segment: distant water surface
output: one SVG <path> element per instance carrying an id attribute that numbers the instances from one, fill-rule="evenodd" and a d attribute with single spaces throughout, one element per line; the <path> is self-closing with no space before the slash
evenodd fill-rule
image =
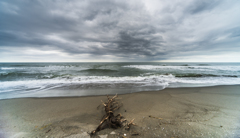
<path id="1" fill-rule="evenodd" d="M 240 63 L 173 63 L 151 62 L 132 62 L 130 63 L 0 63 L 0 99 L 16 98 L 23 97 L 47 97 L 70 96 L 76 96 L 99 95 L 118 93 L 127 93 L 143 91 L 157 90 L 161 90 L 167 87 L 197 87 L 202 86 L 225 85 L 229 85 L 240 84 Z"/>

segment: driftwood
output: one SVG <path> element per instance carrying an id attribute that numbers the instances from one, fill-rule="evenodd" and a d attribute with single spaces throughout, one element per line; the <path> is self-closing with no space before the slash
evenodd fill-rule
<path id="1" fill-rule="evenodd" d="M 113 128 L 115 129 L 120 128 L 124 126 L 123 123 L 127 121 L 126 119 L 123 119 L 123 117 L 120 113 L 115 116 L 114 114 L 114 110 L 115 111 L 121 107 L 121 104 L 117 101 L 116 100 L 118 96 L 116 95 L 111 98 L 108 96 L 107 95 L 108 100 L 105 102 L 102 101 L 103 107 L 104 105 L 105 114 L 102 119 L 100 123 L 97 128 L 90 133 L 90 135 L 94 135 L 95 134 L 99 131 L 104 129 L 105 128 Z M 134 118 L 131 122 L 126 124 L 127 129 L 129 130 L 132 125 L 136 125 L 133 122 Z"/>
<path id="2" fill-rule="evenodd" d="M 132 120 L 128 123 L 127 124 L 125 129 L 128 130 L 130 130 L 131 126 L 135 125 L 137 124 L 133 123 L 134 119 Z"/>

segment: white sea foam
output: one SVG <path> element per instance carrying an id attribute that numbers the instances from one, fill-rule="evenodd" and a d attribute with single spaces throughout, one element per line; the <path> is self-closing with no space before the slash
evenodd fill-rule
<path id="1" fill-rule="evenodd" d="M 19 70 L 34 71 L 40 71 L 38 70 L 45 71 L 49 71 L 53 70 L 56 71 L 61 70 L 59 71 L 66 70 L 85 70 L 90 68 L 78 66 L 38 66 L 40 67 L 31 66 L 29 67 L 1 67 L 1 70 Z"/>
<path id="2" fill-rule="evenodd" d="M 93 84 L 91 85 L 98 84 L 128 84 L 130 83 L 134 85 L 134 84 L 151 85 L 167 85 L 166 81 L 162 78 L 167 78 L 167 76 L 161 75 L 160 76 L 138 77 L 119 77 L 99 76 L 85 76 L 69 78 L 59 78 L 53 79 L 35 80 L 15 81 L 8 81 L 0 82 L 1 84 L 0 88 L 0 92 L 4 92 L 18 88 L 23 89 L 31 89 L 42 90 L 46 88 L 52 87 L 56 87 L 67 86 L 74 84 Z"/>
<path id="3" fill-rule="evenodd" d="M 11 67 L 1 67 L 1 70 L 10 70 L 21 69 L 25 69 L 23 68 L 19 68 L 13 67 L 15 68 Z"/>
<path id="4" fill-rule="evenodd" d="M 127 65 L 129 66 L 124 66 L 122 67 L 134 68 L 147 70 L 151 70 L 164 69 L 183 69 L 186 67 L 182 66 L 164 66 L 150 65 Z"/>
<path id="5" fill-rule="evenodd" d="M 55 63 L 53 64 L 24 64 L 19 66 L 12 64 L 8 67 L 4 65 L 0 71 L 0 99 L 9 98 L 14 97 L 15 93 L 19 97 L 30 96 L 30 95 L 34 97 L 34 94 L 38 93 L 38 96 L 52 96 L 50 95 L 59 96 L 55 93 L 47 94 L 47 90 L 61 87 L 60 89 L 66 90 L 64 95 L 68 97 L 68 94 L 72 96 L 68 90 L 75 90 L 80 94 L 76 94 L 81 96 L 84 90 L 96 90 L 102 94 L 107 94 L 104 92 L 114 88 L 112 92 L 121 91 L 134 92 L 146 90 L 160 90 L 166 87 L 193 87 L 202 86 L 227 85 L 240 84 L 240 68 L 239 64 L 229 64 L 229 66 L 222 64 L 218 64 L 218 66 L 212 64 L 208 66 L 197 66 L 200 64 L 188 64 L 188 66 L 176 66 L 177 64 L 168 64 L 163 66 L 155 64 L 143 65 L 117 64 L 113 63 L 109 64 L 87 64 L 77 63 L 67 65 L 63 64 Z M 84 95 L 88 95 L 87 91 Z"/>
<path id="6" fill-rule="evenodd" d="M 240 66 L 168 66 L 152 65 L 128 65 L 126 66 L 122 66 L 125 67 L 130 68 L 134 68 L 146 70 L 157 70 L 166 69 L 183 70 L 190 70 L 195 69 L 203 71 L 211 71 L 215 70 L 232 71 L 240 71 Z"/>
<path id="7" fill-rule="evenodd" d="M 177 78 L 170 74 L 171 75 L 152 75 L 148 76 L 128 77 L 130 76 L 124 77 L 120 77 L 98 76 L 82 76 L 66 78 L 60 78 L 50 79 L 38 80 L 12 81 L 8 81 L 0 82 L 0 93 L 2 93 L 14 91 L 28 91 L 28 92 L 45 90 L 60 87 L 75 85 L 80 85 L 83 87 L 88 86 L 88 88 L 94 88 L 96 84 L 109 84 L 109 87 L 113 86 L 111 85 L 121 84 L 121 88 L 128 88 L 130 83 L 132 88 L 133 86 L 139 87 L 152 86 L 167 87 L 170 83 L 172 88 L 173 86 L 179 87 L 178 85 L 174 85 L 180 83 L 185 84 L 190 87 L 194 85 L 208 86 L 215 85 L 240 84 L 240 78 L 220 77 L 210 77 L 204 78 L 206 77 L 198 78 Z"/>

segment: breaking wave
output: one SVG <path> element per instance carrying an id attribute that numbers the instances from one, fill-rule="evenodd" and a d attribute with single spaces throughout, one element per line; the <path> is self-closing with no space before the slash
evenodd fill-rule
<path id="1" fill-rule="evenodd" d="M 45 90 L 63 89 L 65 90 L 63 95 L 69 96 L 82 95 L 89 95 L 88 91 L 84 90 L 90 90 L 101 91 L 101 94 L 107 94 L 106 92 L 111 89 L 115 89 L 111 92 L 115 92 L 119 90 L 123 90 L 127 92 L 134 92 L 152 90 L 160 90 L 166 87 L 195 87 L 202 86 L 227 85 L 240 84 L 240 64 L 226 64 L 184 63 L 17 63 L 19 64 L 11 63 L 6 64 L 0 63 L 0 99 L 9 98 L 16 96 L 21 97 L 31 96 L 35 97 L 38 92 L 38 97 L 45 96 L 58 96 L 58 93 L 49 93 Z M 76 91 L 76 93 L 71 93 L 70 89 Z"/>

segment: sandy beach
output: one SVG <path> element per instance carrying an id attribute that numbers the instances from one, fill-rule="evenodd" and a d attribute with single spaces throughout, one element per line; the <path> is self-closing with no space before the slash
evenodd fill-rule
<path id="1" fill-rule="evenodd" d="M 240 112 L 240 85 L 234 85 L 232 86 L 217 86 L 209 87 L 187 88 L 168 88 L 160 91 L 144 92 L 120 95 L 119 96 L 123 105 L 116 113 L 120 113 L 129 121 L 133 119 L 137 125 L 132 127 L 129 131 L 121 128 L 117 129 L 105 129 L 97 133 L 94 137 L 103 137 L 114 138 L 126 136 L 127 137 L 168 137 L 181 138 L 206 137 L 223 138 L 240 137 L 240 122 L 239 118 Z M 88 133 L 96 128 L 104 114 L 103 108 L 101 106 L 101 100 L 105 101 L 107 96 L 92 96 L 90 97 L 78 97 L 56 98 L 27 98 L 0 100 L 0 138 L 39 137 L 65 137 L 69 138 L 80 137 L 89 137 Z"/>

